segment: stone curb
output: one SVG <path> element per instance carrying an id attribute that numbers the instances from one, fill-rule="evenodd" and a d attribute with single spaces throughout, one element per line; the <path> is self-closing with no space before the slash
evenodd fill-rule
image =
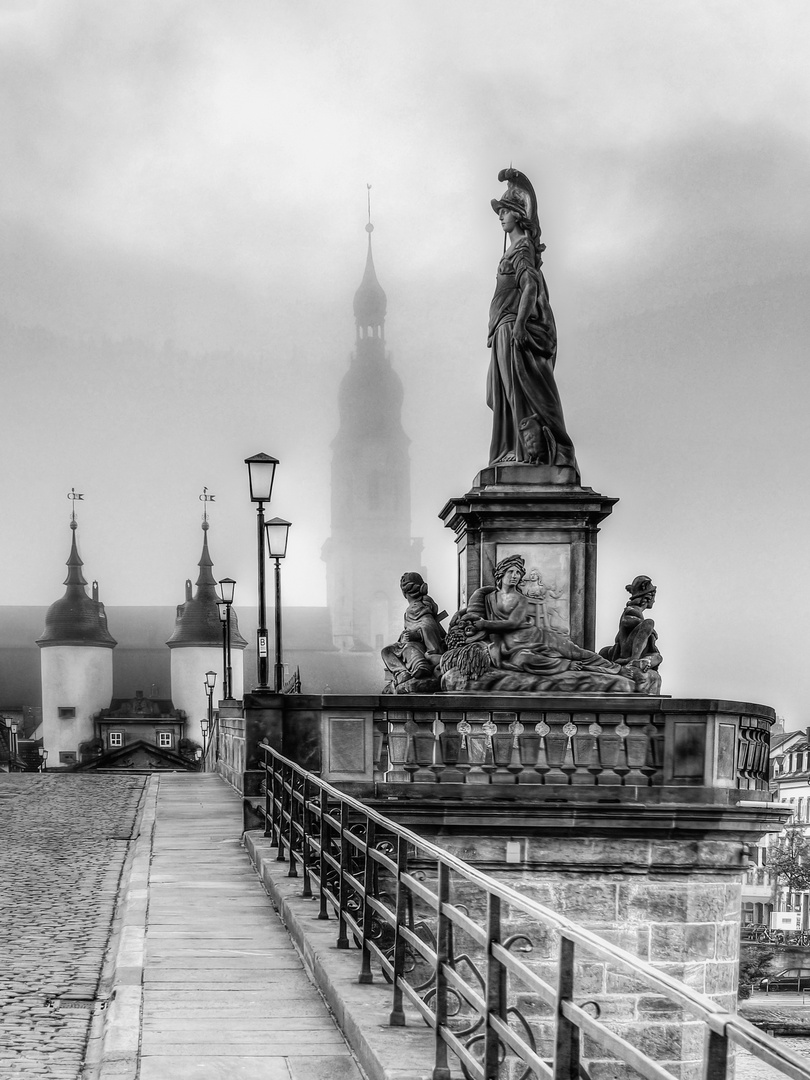
<path id="1" fill-rule="evenodd" d="M 243 834 L 247 852 L 268 894 L 301 955 L 309 974 L 324 997 L 351 1049 L 370 1080 L 431 1080 L 434 1064 L 434 1035 L 417 1014 L 406 1010 L 407 1027 L 389 1027 L 389 1016 L 392 1004 L 392 989 L 377 971 L 373 984 L 359 985 L 360 952 L 355 948 L 339 951 L 336 946 L 337 922 L 333 917 L 326 921 L 318 920 L 319 901 L 301 897 L 302 878 L 287 878 L 288 863 L 277 861 L 269 839 L 258 830 Z"/>
<path id="2" fill-rule="evenodd" d="M 89 1070 L 83 1075 L 90 1080 L 136 1080 L 139 1064 L 146 931 L 148 908 L 148 885 L 159 782 L 158 778 L 150 777 L 145 788 L 141 811 L 137 823 L 138 835 L 128 855 L 120 888 L 113 928 L 112 954 L 109 960 L 110 970 L 104 981 L 107 985 L 109 1005 L 103 1015 L 103 1028 L 96 1039 L 96 1053 L 88 1056 Z"/>

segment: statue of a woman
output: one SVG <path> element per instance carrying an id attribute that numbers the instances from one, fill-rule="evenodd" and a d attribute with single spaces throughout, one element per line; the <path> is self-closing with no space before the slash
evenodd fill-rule
<path id="1" fill-rule="evenodd" d="M 428 593 L 428 586 L 417 572 L 408 572 L 401 577 L 400 586 L 404 597 L 408 602 L 404 617 L 404 627 L 397 642 L 384 648 L 381 654 L 389 679 L 384 692 L 397 694 L 431 692 L 438 689 L 438 666 L 445 647 L 445 633 L 440 621 L 446 617 L 446 612 L 440 612 L 435 602 Z"/>
<path id="2" fill-rule="evenodd" d="M 494 570 L 495 586 L 480 587 L 471 596 L 466 609 L 456 616 L 451 627 L 451 639 L 442 663 L 442 685 L 445 690 L 476 692 L 485 691 L 648 693 L 645 671 L 624 667 L 599 654 L 579 646 L 566 634 L 544 626 L 538 616 L 536 601 L 529 598 L 518 588 L 525 574 L 525 564 L 521 555 L 512 555 L 499 562 Z"/>
<path id="3" fill-rule="evenodd" d="M 574 447 L 566 431 L 562 407 L 554 376 L 557 344 L 556 328 L 541 267 L 545 245 L 541 243 L 535 193 L 527 176 L 512 168 L 500 171 L 498 179 L 508 184 L 504 197 L 491 203 L 510 242 L 498 266 L 495 294 L 491 303 L 488 336 L 491 355 L 486 401 L 494 413 L 490 463 L 519 462 L 573 467 L 578 477 Z"/>

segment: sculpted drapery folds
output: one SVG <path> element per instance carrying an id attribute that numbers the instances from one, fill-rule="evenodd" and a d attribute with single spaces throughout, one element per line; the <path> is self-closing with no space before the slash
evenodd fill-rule
<path id="1" fill-rule="evenodd" d="M 424 692 L 431 692 L 439 688 L 437 668 L 445 646 L 445 633 L 440 621 L 446 616 L 446 612 L 440 612 L 436 604 L 427 592 L 428 586 L 417 572 L 408 572 L 401 577 L 400 586 L 408 605 L 405 612 L 403 630 L 397 642 L 384 648 L 381 654 L 389 679 L 384 692 L 398 694 Z"/>
<path id="2" fill-rule="evenodd" d="M 448 637 L 448 650 L 442 660 L 442 686 L 444 690 L 489 691 L 511 690 L 518 691 L 603 692 L 621 693 L 649 692 L 645 673 L 634 667 L 624 667 L 599 654 L 580 647 L 565 634 L 544 626 L 536 610 L 537 604 L 520 590 L 519 585 L 525 575 L 525 564 L 522 556 L 514 555 L 499 562 L 494 571 L 495 587 L 487 586 L 474 591 L 465 610 L 459 613 Z"/>
<path id="3" fill-rule="evenodd" d="M 507 191 L 501 199 L 491 201 L 510 243 L 499 264 L 490 312 L 487 346 L 492 347 L 486 400 L 494 415 L 489 464 L 513 462 L 567 466 L 578 472 L 573 444 L 568 436 L 554 374 L 557 348 L 556 328 L 541 267 L 545 245 L 541 243 L 535 193 L 527 176 L 512 168 L 500 171 L 499 180 L 508 182 Z"/>

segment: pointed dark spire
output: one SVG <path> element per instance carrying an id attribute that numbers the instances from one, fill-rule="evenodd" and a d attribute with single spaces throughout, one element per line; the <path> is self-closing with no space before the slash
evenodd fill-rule
<path id="1" fill-rule="evenodd" d="M 210 527 L 207 520 L 204 520 L 202 525 L 203 533 L 203 544 L 201 557 L 198 563 L 200 570 L 196 583 L 197 587 L 197 594 L 199 599 L 202 590 L 211 589 L 216 596 L 216 580 L 212 572 L 213 564 L 208 547 L 207 532 Z"/>
<path id="2" fill-rule="evenodd" d="M 384 324 L 387 307 L 387 297 L 377 278 L 373 259 L 371 235 L 374 229 L 370 219 L 370 200 L 369 202 L 369 220 L 365 228 L 368 234 L 368 243 L 366 264 L 363 278 L 354 298 L 354 313 L 356 321 L 358 337 L 375 336 L 384 338 Z"/>
<path id="3" fill-rule="evenodd" d="M 213 573 L 213 562 L 209 552 L 207 536 L 209 525 L 206 512 L 202 523 L 203 537 L 202 551 L 198 565 L 200 569 L 196 584 L 196 591 L 193 598 L 187 586 L 185 603 L 178 605 L 174 632 L 167 642 L 169 648 L 188 646 L 222 646 L 222 627 L 217 608 L 218 596 L 216 588 L 217 583 Z M 244 648 L 248 643 L 239 632 L 236 612 L 231 608 L 231 648 Z"/>
<path id="4" fill-rule="evenodd" d="M 84 577 L 81 569 L 83 562 L 78 553 L 76 535 L 78 525 L 74 518 L 70 523 L 70 528 L 72 533 L 70 554 L 66 564 L 68 567 L 68 574 L 63 584 L 70 587 L 80 586 L 82 594 L 88 583 Z"/>
<path id="5" fill-rule="evenodd" d="M 81 569 L 83 563 L 78 553 L 77 540 L 77 523 L 73 514 L 70 523 L 72 537 L 69 557 L 67 561 L 68 573 L 64 582 L 66 589 L 64 596 L 49 607 L 46 617 L 45 628 L 37 643 L 41 647 L 65 645 L 94 646 L 112 648 L 118 643 L 109 633 L 104 605 L 97 600 L 97 585 L 94 589 L 94 598 L 88 597 L 85 591 L 87 584 Z"/>

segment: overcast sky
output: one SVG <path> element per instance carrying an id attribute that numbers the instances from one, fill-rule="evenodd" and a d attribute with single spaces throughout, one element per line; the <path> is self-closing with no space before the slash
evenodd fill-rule
<path id="1" fill-rule="evenodd" d="M 354 342 L 352 301 L 365 261 L 366 183 L 372 183 L 375 263 L 388 297 L 387 342 L 405 389 L 404 425 L 412 440 L 413 533 L 424 537 L 431 593 L 451 611 L 456 597 L 454 543 L 436 516 L 448 498 L 463 494 L 486 461 L 491 425 L 485 402 L 487 311 L 503 236 L 488 201 L 502 190 L 496 173 L 510 163 L 530 175 L 539 196 L 547 279 L 559 330 L 558 381 L 585 485 L 621 500 L 599 536 L 599 646 L 612 641 L 628 581 L 641 572 L 654 577 L 664 692 L 773 704 L 792 728 L 810 724 L 810 665 L 806 663 L 808 587 L 808 390 L 810 190 L 810 6 L 797 2 L 513 0 L 500 16 L 491 2 L 136 0 L 131 3 L 0 0 L 0 345 L 2 349 L 2 546 L 6 604 L 47 604 L 62 594 L 72 487 L 86 496 L 79 509 L 81 555 L 106 604 L 178 604 L 199 557 L 202 487 L 215 493 L 209 538 L 217 575 L 237 578 L 237 605 L 255 604 L 255 515 L 248 498 L 244 457 L 263 450 L 282 460 L 271 512 L 294 521 L 283 585 L 289 604 L 326 602 L 321 546 L 329 533 L 329 444 L 337 429 L 336 393 Z"/>

